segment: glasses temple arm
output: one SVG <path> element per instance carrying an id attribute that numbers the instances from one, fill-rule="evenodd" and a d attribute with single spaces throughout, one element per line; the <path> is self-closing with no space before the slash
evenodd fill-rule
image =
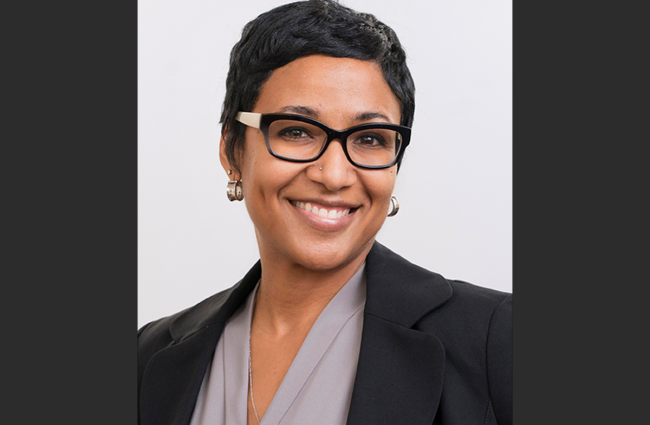
<path id="1" fill-rule="evenodd" d="M 248 126 L 259 129 L 262 116 L 263 115 L 258 113 L 242 112 L 238 112 L 236 116 L 236 120 Z"/>

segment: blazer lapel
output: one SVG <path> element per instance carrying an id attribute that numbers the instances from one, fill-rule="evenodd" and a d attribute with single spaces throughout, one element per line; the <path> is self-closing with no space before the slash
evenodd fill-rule
<path id="1" fill-rule="evenodd" d="M 400 257 L 376 242 L 367 257 L 367 294 L 360 354 L 347 425 L 392 425 L 396 423 L 406 423 L 410 425 L 431 424 L 435 417 L 442 390 L 445 357 L 443 344 L 436 337 L 419 331 L 413 328 L 420 318 L 449 299 L 451 295 L 451 287 L 443 277 L 414 265 Z"/>
<path id="2" fill-rule="evenodd" d="M 170 332 L 174 341 L 170 346 L 159 352 L 150 359 L 143 376 L 141 387 L 140 411 L 143 425 L 185 425 L 189 424 L 202 382 L 226 322 L 258 282 L 261 274 L 261 267 L 259 261 L 237 285 L 228 290 L 215 295 L 196 306 L 179 315 L 170 325 Z"/>

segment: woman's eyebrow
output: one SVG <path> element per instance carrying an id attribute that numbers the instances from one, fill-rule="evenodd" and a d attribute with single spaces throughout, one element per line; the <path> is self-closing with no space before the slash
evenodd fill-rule
<path id="1" fill-rule="evenodd" d="M 377 112 L 362 112 L 364 113 L 359 113 L 355 118 L 355 120 L 360 122 L 364 122 L 376 119 L 381 119 L 389 123 L 391 122 L 389 118 L 385 115 L 381 113 Z"/>
<path id="2" fill-rule="evenodd" d="M 316 118 L 319 116 L 318 111 L 306 106 L 294 105 L 289 105 L 283 107 L 279 109 L 279 112 L 286 113 L 292 113 L 309 117 Z"/>

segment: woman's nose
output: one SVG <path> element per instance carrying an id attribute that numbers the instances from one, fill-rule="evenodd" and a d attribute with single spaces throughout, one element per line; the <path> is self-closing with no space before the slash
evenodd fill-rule
<path id="1" fill-rule="evenodd" d="M 357 174 L 356 167 L 349 162 L 344 151 L 341 140 L 335 138 L 329 145 L 323 154 L 316 162 L 315 167 L 309 167 L 313 172 L 308 176 L 313 180 L 323 184 L 328 190 L 333 192 L 352 185 L 357 181 Z"/>

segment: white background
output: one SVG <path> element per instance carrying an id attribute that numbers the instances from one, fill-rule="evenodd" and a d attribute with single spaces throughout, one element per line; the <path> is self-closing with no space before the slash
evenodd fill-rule
<path id="1" fill-rule="evenodd" d="M 408 55 L 408 64 L 416 84 L 416 109 L 411 143 L 406 152 L 395 190 L 401 207 L 398 215 L 388 219 L 376 239 L 412 262 L 448 277 L 511 293 L 512 289 L 512 10 L 511 0 L 390 0 L 342 0 L 345 5 L 359 11 L 372 13 L 396 31 Z M 228 180 L 219 162 L 218 150 L 220 130 L 219 119 L 224 95 L 230 49 L 239 40 L 243 26 L 258 15 L 288 1 L 158 0 L 138 0 L 138 326 L 184 309 L 236 283 L 259 258 L 253 228 L 243 202 L 229 203 L 224 192 Z"/>

